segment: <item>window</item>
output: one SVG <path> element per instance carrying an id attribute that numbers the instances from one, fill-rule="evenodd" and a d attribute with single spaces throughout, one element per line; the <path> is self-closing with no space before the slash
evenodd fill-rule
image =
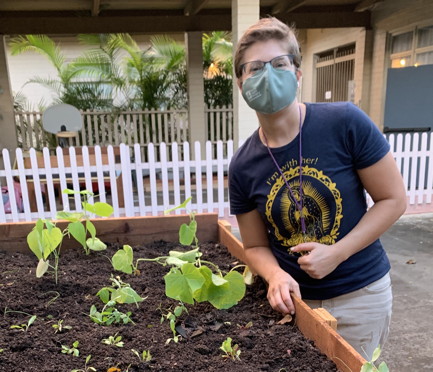
<path id="1" fill-rule="evenodd" d="M 391 35 L 390 55 L 391 63 L 390 62 L 391 68 L 399 68 L 411 66 L 418 66 L 422 65 L 433 64 L 433 26 L 415 28 L 410 31 Z"/>
<path id="2" fill-rule="evenodd" d="M 413 32 L 409 32 L 403 34 L 397 35 L 392 37 L 392 48 L 391 53 L 395 54 L 396 53 L 411 51 L 412 47 L 413 37 Z"/>
<path id="3" fill-rule="evenodd" d="M 419 48 L 433 46 L 433 26 L 429 26 L 429 27 L 420 28 L 418 31 L 418 37 L 417 48 Z"/>

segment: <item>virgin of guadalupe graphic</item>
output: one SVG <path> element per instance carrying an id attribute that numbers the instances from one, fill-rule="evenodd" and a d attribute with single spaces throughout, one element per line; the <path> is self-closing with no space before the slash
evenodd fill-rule
<path id="1" fill-rule="evenodd" d="M 266 207 L 266 215 L 274 230 L 275 235 L 282 245 L 291 247 L 303 242 L 317 242 L 325 244 L 333 244 L 338 236 L 338 230 L 342 216 L 341 212 L 342 208 L 340 194 L 333 182 L 321 172 L 307 166 L 303 168 L 302 197 L 302 211 L 297 206 L 297 202 L 301 201 L 300 192 L 299 167 L 289 170 L 284 173 L 292 192 L 288 190 L 283 177 L 278 178 L 270 191 Z M 301 215 L 304 219 L 306 228 L 305 234 L 302 230 Z"/>

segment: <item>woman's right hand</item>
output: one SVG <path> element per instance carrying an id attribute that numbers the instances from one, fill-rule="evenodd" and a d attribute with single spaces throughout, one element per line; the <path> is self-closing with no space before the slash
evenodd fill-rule
<path id="1" fill-rule="evenodd" d="M 300 290 L 299 285 L 288 273 L 281 269 L 277 269 L 271 276 L 267 278 L 268 285 L 268 289 L 267 298 L 272 308 L 277 311 L 283 314 L 295 314 L 295 308 L 291 296 L 292 293 L 299 298 L 301 298 Z"/>

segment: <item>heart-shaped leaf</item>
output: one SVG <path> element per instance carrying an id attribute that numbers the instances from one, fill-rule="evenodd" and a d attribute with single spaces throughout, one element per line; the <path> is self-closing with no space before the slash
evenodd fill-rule
<path id="1" fill-rule="evenodd" d="M 112 260 L 113 267 L 114 269 L 125 273 L 130 274 L 133 272 L 133 252 L 132 248 L 128 245 L 124 245 L 122 250 L 120 249 L 113 255 Z"/>
<path id="2" fill-rule="evenodd" d="M 86 248 L 86 235 L 84 226 L 81 222 L 77 221 L 69 223 L 67 228 L 70 234 L 85 248 Z"/>
<path id="3" fill-rule="evenodd" d="M 169 252 L 169 256 L 174 257 L 176 257 L 184 261 L 190 262 L 193 263 L 197 260 L 195 259 L 199 257 L 203 254 L 199 252 L 199 248 L 196 248 L 185 252 L 175 251 L 171 251 Z"/>
<path id="4" fill-rule="evenodd" d="M 115 290 L 111 293 L 111 300 L 118 302 L 116 303 L 124 304 L 128 304 L 140 302 L 144 300 L 144 299 L 137 294 L 133 288 L 129 287 L 125 287 Z"/>
<path id="5" fill-rule="evenodd" d="M 243 277 L 238 271 L 232 271 L 223 277 L 228 282 L 220 286 L 217 286 L 212 283 L 209 287 L 208 292 L 209 299 L 208 300 L 212 305 L 218 309 L 227 309 L 235 305 L 244 297 L 246 288 Z"/>
<path id="6" fill-rule="evenodd" d="M 46 260 L 49 256 L 57 247 L 61 242 L 63 238 L 63 234 L 59 228 L 55 227 L 50 230 L 44 229 L 40 232 L 36 229 L 34 229 L 28 234 L 27 238 L 27 242 L 32 252 L 36 255 L 38 259 L 42 259 L 42 258 Z"/>
<path id="7" fill-rule="evenodd" d="M 87 230 L 90 234 L 92 238 L 95 238 L 96 236 L 96 229 L 94 225 L 91 221 L 87 220 L 86 221 L 86 228 Z"/>
<path id="8" fill-rule="evenodd" d="M 179 242 L 183 245 L 191 245 L 196 235 L 197 227 L 197 222 L 194 220 L 187 225 L 188 224 L 182 224 L 179 231 Z"/>
<path id="9" fill-rule="evenodd" d="M 106 244 L 101 241 L 100 239 L 95 237 L 96 238 L 91 238 L 87 239 L 86 244 L 88 248 L 94 251 L 101 251 L 106 249 L 107 248 Z"/>
<path id="10" fill-rule="evenodd" d="M 106 203 L 100 202 L 96 202 L 94 205 L 94 211 L 93 213 L 99 216 L 104 217 L 108 217 L 113 214 L 114 210 L 112 206 Z"/>
<path id="11" fill-rule="evenodd" d="M 164 276 L 166 288 L 166 295 L 171 298 L 190 304 L 194 304 L 193 293 L 199 289 L 205 283 L 205 279 L 198 269 L 191 263 L 187 263 L 182 266 L 182 269 L 172 268 L 169 273 Z"/>

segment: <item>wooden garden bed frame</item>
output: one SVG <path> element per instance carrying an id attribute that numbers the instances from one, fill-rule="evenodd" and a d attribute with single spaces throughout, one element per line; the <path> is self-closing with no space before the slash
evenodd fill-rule
<path id="1" fill-rule="evenodd" d="M 342 372 L 359 372 L 366 360 L 336 332 L 337 322 L 325 309 L 312 309 L 300 299 L 294 297 L 296 309 L 296 324 L 306 338 L 312 340 L 315 344 L 329 359 L 333 361 Z M 144 244 L 159 240 L 177 242 L 180 224 L 189 222 L 189 215 L 170 215 L 161 217 L 128 217 L 97 219 L 92 220 L 96 228 L 98 238 L 105 242 L 134 245 Z M 195 215 L 198 226 L 197 235 L 199 242 L 215 241 L 227 247 L 231 254 L 243 262 L 243 245 L 231 232 L 231 225 L 226 221 L 218 219 L 218 214 L 208 213 Z M 35 224 L 34 222 L 21 222 L 17 223 L 6 223 L 0 224 L 0 250 L 8 252 L 19 252 L 31 254 L 26 242 L 26 236 L 31 231 Z M 63 245 L 66 248 L 77 245 L 72 239 L 65 239 Z M 57 225 L 61 228 L 66 227 L 66 222 L 58 222 Z"/>

